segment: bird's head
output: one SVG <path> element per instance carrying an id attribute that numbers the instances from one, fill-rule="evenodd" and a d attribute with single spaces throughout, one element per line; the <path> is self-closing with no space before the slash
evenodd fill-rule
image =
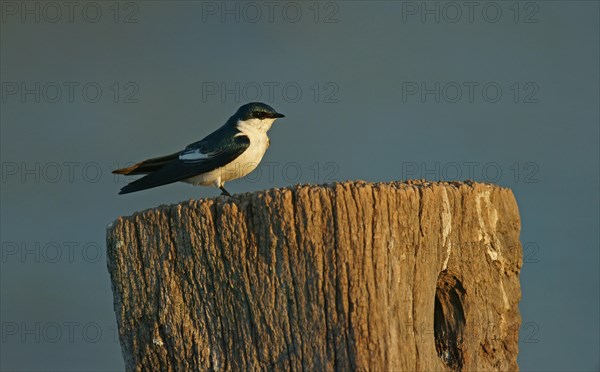
<path id="1" fill-rule="evenodd" d="M 270 106 L 259 102 L 251 102 L 240 107 L 232 118 L 237 125 L 243 123 L 244 126 L 248 126 L 252 128 L 266 132 L 277 118 L 285 117 L 285 115 L 279 113 Z"/>

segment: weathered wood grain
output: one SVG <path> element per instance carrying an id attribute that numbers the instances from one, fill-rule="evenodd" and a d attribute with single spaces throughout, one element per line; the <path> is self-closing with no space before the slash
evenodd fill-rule
<path id="1" fill-rule="evenodd" d="M 298 186 L 163 206 L 116 220 L 107 230 L 108 265 L 114 293 L 114 306 L 127 370 L 371 370 L 376 371 L 517 370 L 520 289 L 519 276 L 523 254 L 519 240 L 520 222 L 517 206 L 511 191 L 494 185 L 475 183 L 430 183 L 423 181 L 380 183 L 348 182 L 322 186 Z"/>

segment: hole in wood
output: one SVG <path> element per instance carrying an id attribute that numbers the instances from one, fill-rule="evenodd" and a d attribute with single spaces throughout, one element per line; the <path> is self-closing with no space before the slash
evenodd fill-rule
<path id="1" fill-rule="evenodd" d="M 434 311 L 434 333 L 436 350 L 438 355 L 445 365 L 454 371 L 461 371 L 463 366 L 463 332 L 465 324 L 465 318 L 463 308 L 463 304 L 465 291 L 461 283 L 457 278 L 446 271 L 442 271 L 438 277 L 436 291 Z"/>

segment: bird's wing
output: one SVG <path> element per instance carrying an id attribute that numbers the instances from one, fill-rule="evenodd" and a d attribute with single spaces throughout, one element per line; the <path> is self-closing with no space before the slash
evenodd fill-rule
<path id="1" fill-rule="evenodd" d="M 229 133 L 225 133 L 221 136 L 218 135 L 219 130 L 204 139 L 188 146 L 178 154 L 178 156 L 155 171 L 129 184 L 122 188 L 119 194 L 124 194 L 155 187 L 187 179 L 200 174 L 212 171 L 229 163 L 242 154 L 250 146 L 250 141 L 248 137 L 238 132 L 234 136 Z"/>

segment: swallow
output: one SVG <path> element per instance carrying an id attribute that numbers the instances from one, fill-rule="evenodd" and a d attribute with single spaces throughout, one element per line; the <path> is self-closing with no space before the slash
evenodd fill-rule
<path id="1" fill-rule="evenodd" d="M 252 102 L 242 106 L 227 120 L 225 124 L 201 140 L 190 144 L 181 151 L 169 155 L 148 159 L 126 168 L 116 169 L 111 173 L 129 176 L 138 175 L 146 175 L 123 187 L 118 194 L 126 194 L 178 182 L 185 182 L 195 185 L 214 186 L 222 190 L 222 195 L 232 196 L 224 187 L 225 182 L 246 176 L 256 168 L 262 159 L 270 143 L 267 133 L 276 119 L 286 117 L 268 105 L 258 102 Z"/>

